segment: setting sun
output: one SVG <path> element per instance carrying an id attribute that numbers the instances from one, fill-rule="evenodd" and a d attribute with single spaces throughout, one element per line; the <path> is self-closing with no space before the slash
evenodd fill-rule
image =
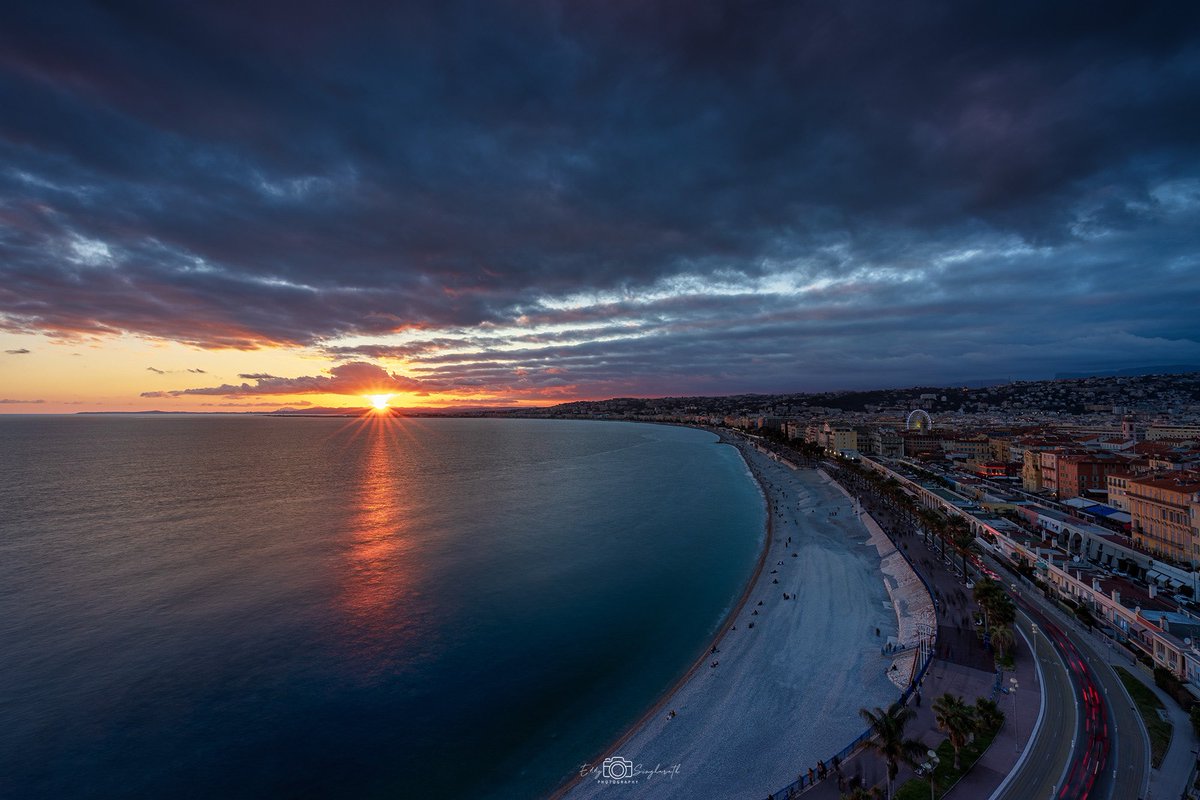
<path id="1" fill-rule="evenodd" d="M 389 401 L 392 395 L 388 394 L 389 395 L 375 395 L 367 396 L 375 410 L 381 411 L 389 408 Z"/>

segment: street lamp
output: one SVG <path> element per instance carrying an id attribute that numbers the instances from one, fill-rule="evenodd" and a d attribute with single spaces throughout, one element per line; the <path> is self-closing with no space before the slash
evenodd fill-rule
<path id="1" fill-rule="evenodd" d="M 928 773 L 930 782 L 931 800 L 935 800 L 934 791 L 934 784 L 935 772 L 940 762 L 940 760 L 935 750 L 930 749 L 926 752 L 929 758 L 928 767 Z"/>
<path id="2" fill-rule="evenodd" d="M 1035 662 L 1034 669 L 1035 684 L 1038 684 L 1038 670 L 1037 666 L 1038 658 L 1037 638 L 1040 630 L 1036 622 L 1031 622 L 1031 629 L 1033 640 Z"/>
<path id="3" fill-rule="evenodd" d="M 1017 678 L 1013 677 L 1009 681 L 1011 685 L 1009 689 L 1009 693 L 1012 701 L 1013 726 L 1015 743 L 1014 746 L 1014 752 L 1020 752 L 1020 746 L 1018 728 L 1018 722 L 1016 714 L 1015 698 L 1019 685 Z"/>

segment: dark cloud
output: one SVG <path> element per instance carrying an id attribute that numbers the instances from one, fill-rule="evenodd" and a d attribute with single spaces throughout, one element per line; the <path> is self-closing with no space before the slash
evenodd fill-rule
<path id="1" fill-rule="evenodd" d="M 213 7 L 28 4 L 5 10 L 0 48 L 0 329 L 71 337 L 132 333 L 206 347 L 325 346 L 334 359 L 430 357 L 475 348 L 478 362 L 532 370 L 543 357 L 592 358 L 597 367 L 575 390 L 635 392 L 672 381 L 718 389 L 791 388 L 799 379 L 865 381 L 905 372 L 928 380 L 972 371 L 1080 368 L 1101 353 L 1114 366 L 1198 356 L 1196 234 L 1200 226 L 1200 12 L 1198 4 L 1052 3 L 678 2 L 594 2 L 383 4 L 354 11 L 318 5 Z M 528 364 L 497 354 L 527 345 Z M 539 380 L 531 371 L 496 390 Z M 459 378 L 447 361 L 436 380 Z M 574 326 L 570 338 L 544 326 Z"/>
<path id="2" fill-rule="evenodd" d="M 163 375 L 167 374 L 166 371 L 150 366 L 145 369 L 159 375 Z"/>
<path id="3" fill-rule="evenodd" d="M 0 404 L 15 404 L 19 405 L 30 404 L 42 404 L 46 402 L 44 399 L 36 399 L 30 400 L 16 399 L 0 398 Z"/>
<path id="4" fill-rule="evenodd" d="M 207 374 L 206 370 L 198 368 L 187 368 L 187 372 L 195 374 Z"/>
<path id="5" fill-rule="evenodd" d="M 28 349 L 24 348 L 17 349 L 11 349 L 5 350 L 5 353 L 11 355 L 18 355 L 29 354 L 32 352 Z"/>
<path id="6" fill-rule="evenodd" d="M 163 391 L 144 391 L 141 396 L 149 398 L 176 397 L 194 395 L 207 395 L 228 397 L 309 394 L 325 394 L 362 395 L 420 391 L 426 388 L 427 384 L 391 373 L 379 366 L 363 362 L 353 362 L 333 366 L 328 376 L 308 376 L 293 378 L 284 378 L 269 376 L 258 377 L 254 385 L 246 383 L 238 385 L 225 384 L 220 386 Z"/>

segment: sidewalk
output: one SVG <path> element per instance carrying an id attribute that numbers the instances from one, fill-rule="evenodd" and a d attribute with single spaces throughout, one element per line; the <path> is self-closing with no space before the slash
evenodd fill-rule
<path id="1" fill-rule="evenodd" d="M 1147 676 L 1139 667 L 1128 670 L 1152 689 L 1163 704 L 1169 719 L 1173 726 L 1171 741 L 1160 768 L 1151 770 L 1149 798 L 1179 798 L 1187 787 L 1196 759 L 1197 740 L 1189 718 L 1175 700 L 1156 686 L 1152 677 Z"/>

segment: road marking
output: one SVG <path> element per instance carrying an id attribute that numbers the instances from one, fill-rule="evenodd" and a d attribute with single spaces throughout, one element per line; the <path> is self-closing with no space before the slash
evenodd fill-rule
<path id="1" fill-rule="evenodd" d="M 988 800 L 996 800 L 1006 789 L 1029 756 L 1036 738 L 1041 728 L 1045 716 L 1046 694 L 1045 682 L 1041 665 L 1035 659 L 1035 668 L 1041 688 L 1039 695 L 1039 710 L 1037 719 L 1027 741 L 1026 745 L 1016 763 Z M 1019 625 L 1015 627 L 1031 652 L 1035 649 Z M 1028 616 L 1023 614 L 1029 622 Z M 1017 724 L 1014 718 L 1013 725 Z"/>

